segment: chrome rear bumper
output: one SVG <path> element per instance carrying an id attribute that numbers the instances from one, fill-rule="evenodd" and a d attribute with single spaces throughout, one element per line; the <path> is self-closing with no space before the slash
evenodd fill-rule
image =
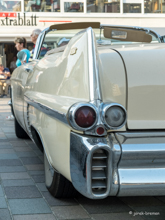
<path id="1" fill-rule="evenodd" d="M 119 191 L 117 195 L 120 196 L 137 196 L 144 195 L 142 196 L 153 195 L 165 195 L 165 138 L 164 133 L 160 134 L 157 133 L 157 136 L 154 137 L 154 133 L 147 134 L 143 133 L 139 134 L 135 134 L 131 137 L 129 133 L 125 134 L 117 134 L 117 137 L 122 147 L 122 153 L 120 161 L 118 165 L 118 171 L 120 182 L 120 187 Z"/>
<path id="2" fill-rule="evenodd" d="M 122 133 L 110 134 L 106 137 L 90 137 L 81 135 L 71 132 L 71 141 L 70 166 L 72 183 L 77 190 L 86 197 L 94 199 L 101 199 L 110 196 L 128 196 L 165 195 L 165 133 Z"/>

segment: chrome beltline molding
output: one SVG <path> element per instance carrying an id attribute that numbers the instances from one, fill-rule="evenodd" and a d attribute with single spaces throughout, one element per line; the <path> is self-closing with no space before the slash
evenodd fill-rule
<path id="1" fill-rule="evenodd" d="M 68 125 L 69 125 L 68 122 L 66 115 L 67 114 L 62 113 L 51 108 L 35 100 L 31 99 L 25 95 L 24 96 L 24 100 L 30 105 L 34 107 L 47 115 L 56 119 L 57 119 L 62 122 Z"/>

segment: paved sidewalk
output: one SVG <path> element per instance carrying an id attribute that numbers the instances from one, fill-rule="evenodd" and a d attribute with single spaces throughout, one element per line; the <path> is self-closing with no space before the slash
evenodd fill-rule
<path id="1" fill-rule="evenodd" d="M 70 219 L 79 220 L 134 220 L 150 219 L 157 220 L 165 220 L 165 196 L 159 197 L 124 197 L 120 198 L 114 197 L 109 197 L 103 200 L 91 200 L 81 196 L 75 199 L 56 199 L 51 196 L 47 190 L 44 183 L 44 174 L 43 155 L 33 143 L 31 140 L 23 140 L 16 138 L 14 130 L 14 121 L 9 121 L 5 119 L 10 113 L 10 109 L 7 103 L 9 99 L 7 98 L 1 98 L 0 101 L 0 220 L 62 220 Z"/>

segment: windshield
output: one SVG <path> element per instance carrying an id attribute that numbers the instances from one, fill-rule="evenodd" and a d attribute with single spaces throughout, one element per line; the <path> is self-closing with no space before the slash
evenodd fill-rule
<path id="1" fill-rule="evenodd" d="M 160 41 L 159 40 L 155 35 L 151 33 L 147 33 L 147 31 L 140 30 L 136 30 L 124 28 L 103 27 L 99 29 L 93 29 L 95 33 L 97 45 L 109 45 L 126 44 L 153 43 L 157 43 Z M 81 29 L 75 29 L 73 30 L 52 30 L 47 33 L 46 33 L 43 43 L 42 41 L 42 46 L 40 51 L 39 58 L 40 59 L 50 50 L 61 47 L 67 44 L 73 36 L 83 30 Z"/>

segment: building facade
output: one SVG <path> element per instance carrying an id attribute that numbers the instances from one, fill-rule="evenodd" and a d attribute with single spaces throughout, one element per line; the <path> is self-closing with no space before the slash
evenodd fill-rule
<path id="1" fill-rule="evenodd" d="M 42 30 L 51 25 L 55 23 L 69 22 L 90 21 L 98 21 L 103 24 L 124 25 L 148 27 L 155 30 L 162 35 L 165 35 L 165 0 L 78 0 L 75 2 L 72 0 L 17 0 L 19 1 L 11 0 L 0 0 L 0 54 L 4 56 L 7 55 L 8 47 L 10 48 L 9 52 L 10 51 L 14 50 L 14 54 L 16 53 L 13 42 L 15 37 L 22 36 L 26 37 L 30 43 L 30 34 L 35 28 L 39 28 Z M 9 59 L 7 56 L 7 66 L 12 58 L 12 55 Z"/>

